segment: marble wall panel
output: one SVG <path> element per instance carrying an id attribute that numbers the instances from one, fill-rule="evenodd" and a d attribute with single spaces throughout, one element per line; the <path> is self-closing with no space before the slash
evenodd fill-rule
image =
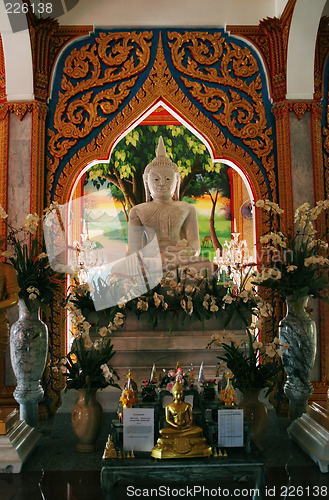
<path id="1" fill-rule="evenodd" d="M 10 113 L 9 124 L 9 140 L 8 163 L 8 199 L 7 203 L 8 221 L 15 227 L 22 227 L 25 221 L 25 217 L 30 213 L 30 191 L 31 169 L 31 148 L 32 116 L 31 112 L 26 114 L 21 122 L 14 113 Z M 9 348 L 8 346 L 5 361 L 5 386 L 16 386 L 16 379 L 13 373 L 10 361 Z M 6 311 L 11 326 L 18 318 L 18 305 Z"/>
<path id="2" fill-rule="evenodd" d="M 31 113 L 27 113 L 21 122 L 16 115 L 11 112 L 9 124 L 9 155 L 8 178 L 8 219 L 15 227 L 24 225 L 25 218 L 30 212 L 30 192 L 31 170 L 31 141 L 32 119 Z"/>
<path id="3" fill-rule="evenodd" d="M 313 166 L 312 144 L 311 123 L 311 116 L 310 112 L 306 112 L 300 120 L 297 117 L 293 111 L 289 114 L 290 126 L 291 154 L 292 183 L 293 197 L 293 205 L 294 211 L 301 205 L 306 202 L 313 206 L 315 205 Z M 310 375 L 312 381 L 321 381 L 320 368 L 320 350 L 318 350 L 314 367 Z M 319 334 L 320 327 L 319 324 L 319 307 L 318 300 L 312 300 L 310 305 L 313 309 L 313 318 L 317 325 L 318 339 L 318 346 L 320 345 Z"/>

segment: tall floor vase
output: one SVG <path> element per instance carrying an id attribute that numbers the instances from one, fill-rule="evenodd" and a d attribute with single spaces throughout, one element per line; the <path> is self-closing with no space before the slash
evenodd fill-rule
<path id="1" fill-rule="evenodd" d="M 98 436 L 101 428 L 103 416 L 103 409 L 100 403 L 97 401 L 96 396 L 97 389 L 92 389 L 88 403 L 86 406 L 86 389 L 79 389 L 79 398 L 76 404 L 73 406 L 71 415 L 72 417 L 72 424 L 73 430 L 78 440 L 78 444 L 74 448 L 80 452 L 92 452 L 98 449 L 96 442 Z"/>
<path id="2" fill-rule="evenodd" d="M 313 387 L 310 381 L 310 372 L 314 364 L 316 353 L 316 324 L 307 314 L 305 310 L 309 299 L 308 296 L 298 300 L 293 300 L 290 296 L 286 298 L 287 313 L 284 319 L 279 322 L 279 334 L 280 342 L 287 342 L 289 345 L 289 349 L 283 351 L 282 362 L 287 375 L 287 380 L 284 387 L 284 391 L 289 400 L 290 414 L 291 419 L 295 420 L 307 411 L 307 402 L 313 391 Z"/>
<path id="3" fill-rule="evenodd" d="M 36 426 L 38 422 L 38 403 L 42 398 L 44 394 L 40 381 L 45 368 L 48 348 L 48 331 L 47 327 L 40 319 L 40 309 L 37 303 L 31 301 L 31 313 L 27 308 L 23 299 L 19 299 L 19 319 L 12 325 L 10 333 L 10 352 L 12 368 L 16 377 L 17 385 L 13 396 L 20 405 L 20 419 L 25 420 L 28 425 Z"/>
<path id="4" fill-rule="evenodd" d="M 268 417 L 268 412 L 266 407 L 260 399 L 260 389 L 256 388 L 248 390 L 242 394 L 242 398 L 238 408 L 242 408 L 244 411 L 244 416 L 250 425 L 251 438 L 262 451 L 263 449 L 262 441 L 265 435 L 267 429 Z"/>

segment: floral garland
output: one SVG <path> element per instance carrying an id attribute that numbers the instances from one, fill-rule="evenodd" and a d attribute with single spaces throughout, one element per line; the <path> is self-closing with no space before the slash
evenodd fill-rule
<path id="1" fill-rule="evenodd" d="M 102 311 L 103 321 L 108 322 L 109 330 L 115 330 L 123 324 L 130 312 L 134 312 L 138 318 L 147 313 L 152 324 L 152 329 L 156 328 L 160 314 L 164 312 L 172 312 L 169 334 L 173 330 L 174 318 L 181 318 L 181 324 L 184 325 L 187 318 L 194 318 L 200 321 L 204 332 L 205 320 L 215 317 L 222 318 L 225 329 L 234 316 L 238 316 L 245 326 L 249 326 L 253 313 L 268 318 L 272 313 L 272 308 L 257 293 L 255 287 L 250 285 L 250 271 L 241 281 L 240 287 L 231 280 L 219 284 L 217 275 L 202 278 L 191 276 L 187 271 L 177 275 L 177 281 L 165 277 L 154 289 L 141 295 L 133 279 L 120 280 L 116 277 L 111 276 L 109 282 L 105 283 L 99 278 L 97 283 L 73 286 L 67 299 L 82 310 L 95 311 L 93 299 L 111 292 L 120 298 L 117 305 Z"/>

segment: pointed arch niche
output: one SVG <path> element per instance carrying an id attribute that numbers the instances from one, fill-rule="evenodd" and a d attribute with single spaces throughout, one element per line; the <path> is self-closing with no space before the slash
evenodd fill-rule
<path id="1" fill-rule="evenodd" d="M 263 66 L 257 55 L 241 41 L 220 30 L 197 32 L 155 30 L 142 32 L 111 32 L 92 35 L 88 41 L 82 40 L 67 48 L 57 63 L 51 98 L 49 104 L 46 185 L 47 206 L 52 200 L 64 204 L 81 197 L 84 175 L 95 164 L 108 162 L 117 144 L 131 132 L 154 117 L 161 109 L 177 123 L 181 124 L 194 134 L 204 146 L 212 161 L 226 164 L 231 171 L 232 198 L 237 203 L 231 204 L 233 219 L 236 219 L 238 231 L 246 238 L 248 222 L 252 227 L 248 239 L 248 246 L 269 228 L 268 215 L 262 211 L 257 214 L 257 218 L 242 224 L 239 210 L 243 202 L 269 198 L 277 202 L 277 175 L 273 145 L 273 124 Z M 54 355 L 63 356 L 66 350 L 65 331 L 61 331 L 53 335 Z M 241 126 L 244 132 L 234 125 L 240 107 L 247 112 Z M 183 46 L 197 62 L 190 67 L 179 55 L 184 52 Z M 123 44 L 121 57 L 112 58 L 113 44 Z M 61 383 L 54 378 L 52 397 L 56 400 Z M 228 105 L 223 111 L 217 103 L 218 96 Z M 210 61 L 203 62 L 204 40 L 210 50 L 204 54 Z M 198 68 L 211 65 L 211 72 L 202 74 Z M 61 324 L 63 312 L 58 311 L 55 323 Z M 199 90 L 203 88 L 208 93 L 205 97 Z M 198 79 L 207 82 L 199 86 Z"/>
<path id="2" fill-rule="evenodd" d="M 142 171 L 155 155 L 156 144 L 161 134 L 161 128 L 169 126 L 171 130 L 173 150 L 175 146 L 175 131 L 179 130 L 182 136 L 184 128 L 204 146 L 201 170 L 208 160 L 214 166 L 218 163 L 222 164 L 223 181 L 222 194 L 219 187 L 218 200 L 215 200 L 217 186 L 215 181 L 212 188 L 212 196 L 205 193 L 194 196 L 193 187 L 188 190 L 186 196 L 195 204 L 200 215 L 199 220 L 199 229 L 201 249 L 201 255 L 213 260 L 215 253 L 215 249 L 210 237 L 211 231 L 209 227 L 212 207 L 215 211 L 214 231 L 221 245 L 227 240 L 231 239 L 231 234 L 234 230 L 240 233 L 240 239 L 246 239 L 251 255 L 256 247 L 256 220 L 249 208 L 255 202 L 255 191 L 248 176 L 243 170 L 240 165 L 228 158 L 216 158 L 209 142 L 206 137 L 197 130 L 165 102 L 161 99 L 136 120 L 132 125 L 122 132 L 114 142 L 107 159 L 96 159 L 86 165 L 78 174 L 72 186 L 69 198 L 69 204 L 80 198 L 82 203 L 74 203 L 75 219 L 84 220 L 91 240 L 95 238 L 98 243 L 104 244 L 104 232 L 112 226 L 115 232 L 119 232 L 115 228 L 120 221 L 125 235 L 124 226 L 128 219 L 128 206 L 117 198 L 110 196 L 111 190 L 105 189 L 105 184 L 97 189 L 92 182 L 85 182 L 86 175 L 90 169 L 97 170 L 97 165 L 104 165 L 108 164 L 123 140 L 128 136 L 132 137 L 134 131 L 138 131 L 142 127 L 152 126 L 153 131 L 149 131 L 149 135 L 153 136 L 153 141 L 148 142 L 147 160 L 140 166 L 140 170 L 133 174 L 141 176 Z M 181 170 L 186 166 L 185 161 L 190 161 L 182 149 L 182 157 L 176 154 L 172 161 L 179 162 Z M 137 187 L 139 197 L 138 202 L 144 201 L 143 196 L 144 192 L 142 180 L 138 178 Z M 79 227 L 74 236 L 76 239 L 81 232 Z M 123 256 L 124 251 L 122 246 L 119 252 Z M 168 155 L 172 157 L 170 147 Z M 127 240 L 123 235 L 121 241 Z M 107 261 L 112 260 L 108 254 Z M 181 139 L 177 135 L 177 142 Z M 88 229 L 89 224 L 93 229 Z M 121 239 L 116 237 L 116 242 Z M 122 158 L 122 164 L 126 163 Z M 99 218 L 98 229 L 96 228 Z"/>

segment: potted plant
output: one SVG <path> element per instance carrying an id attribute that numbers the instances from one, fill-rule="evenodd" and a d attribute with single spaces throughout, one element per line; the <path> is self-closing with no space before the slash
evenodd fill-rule
<path id="1" fill-rule="evenodd" d="M 142 380 L 141 391 L 142 389 L 142 395 L 143 401 L 147 402 L 147 401 L 151 402 L 155 400 L 157 395 L 157 384 L 156 380 Z"/>
<path id="2" fill-rule="evenodd" d="M 223 349 L 223 355 L 217 356 L 220 361 L 217 371 L 222 371 L 231 374 L 233 387 L 240 390 L 243 396 L 240 406 L 244 408 L 246 418 L 250 421 L 251 429 L 251 436 L 257 444 L 260 444 L 266 431 L 267 423 L 267 410 L 263 403 L 259 400 L 259 394 L 261 389 L 267 388 L 266 396 L 272 391 L 278 375 L 283 369 L 282 364 L 278 363 L 283 351 L 289 348 L 288 344 L 281 344 L 277 336 L 271 343 L 264 345 L 259 339 L 259 329 L 248 328 L 245 339 L 240 340 L 231 332 L 223 332 L 213 336 L 212 340 L 208 346 L 215 344 Z"/>
<path id="3" fill-rule="evenodd" d="M 96 397 L 97 390 L 105 388 L 110 385 L 121 389 L 116 382 L 119 378 L 110 361 L 114 354 L 109 327 L 96 328 L 96 335 L 91 338 L 90 332 L 91 324 L 85 320 L 80 309 L 76 308 L 71 302 L 67 302 L 66 307 L 70 313 L 72 321 L 73 339 L 70 350 L 65 358 L 53 361 L 52 370 L 60 370 L 66 378 L 66 390 L 75 389 L 79 391 L 79 399 L 72 409 L 72 421 L 73 429 L 79 441 L 76 447 L 77 451 L 86 452 L 93 451 L 97 448 L 95 443 L 101 426 L 102 416 L 102 408 Z"/>
<path id="4" fill-rule="evenodd" d="M 289 343 L 290 349 L 284 352 L 282 359 L 287 375 L 287 379 L 284 389 L 290 404 L 290 415 L 292 419 L 296 419 L 306 411 L 306 404 L 313 391 L 313 386 L 309 374 L 314 364 L 316 352 L 316 325 L 310 316 L 311 311 L 307 306 L 310 297 L 328 302 L 329 283 L 328 278 L 329 263 L 328 254 L 328 244 L 318 232 L 314 224 L 321 213 L 329 208 L 329 200 L 319 201 L 312 209 L 308 203 L 304 203 L 296 209 L 294 216 L 294 227 L 286 227 L 282 218 L 283 211 L 277 204 L 267 200 L 257 200 L 256 208 L 268 211 L 271 218 L 271 230 L 260 238 L 261 249 L 262 255 L 269 255 L 268 262 L 259 266 L 254 278 L 254 284 L 270 289 L 286 302 L 286 316 L 279 322 L 279 337 L 282 342 Z"/>

